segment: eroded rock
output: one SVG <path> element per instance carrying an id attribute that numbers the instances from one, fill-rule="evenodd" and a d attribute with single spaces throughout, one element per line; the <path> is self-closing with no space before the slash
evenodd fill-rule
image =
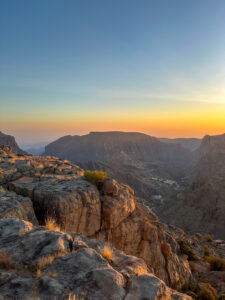
<path id="1" fill-rule="evenodd" d="M 184 300 L 192 298 L 168 288 L 161 280 L 149 273 L 148 269 L 144 261 L 132 256 L 127 256 L 123 253 L 111 247 L 112 259 L 107 258 L 104 253 L 104 249 L 107 245 L 100 241 L 90 239 L 76 233 L 64 233 L 52 231 L 47 231 L 42 227 L 33 227 L 32 224 L 24 221 L 12 219 L 4 219 L 0 221 L 0 255 L 7 250 L 8 257 L 12 258 L 13 267 L 9 270 L 1 264 L 0 281 L 0 293 L 4 299 L 11 298 L 19 299 L 17 300 L 38 298 L 41 300 L 68 299 L 69 295 L 78 299 L 86 299 L 90 300 L 103 299 L 121 300 L 126 299 L 179 299 Z M 40 259 L 48 258 L 44 263 L 40 264 Z M 21 232 L 26 233 L 21 236 Z M 5 240 L 6 235 L 9 237 Z"/>

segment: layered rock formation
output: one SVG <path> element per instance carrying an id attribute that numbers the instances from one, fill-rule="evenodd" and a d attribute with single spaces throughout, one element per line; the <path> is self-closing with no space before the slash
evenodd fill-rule
<path id="1" fill-rule="evenodd" d="M 10 219 L 0 220 L 0 268 L 2 269 L 0 275 L 0 299 L 34 299 L 38 298 L 42 300 L 61 299 L 105 299 L 120 300 L 124 299 L 128 300 L 137 299 L 174 299 L 187 300 L 192 298 L 166 287 L 165 283 L 153 275 L 149 273 L 146 265 L 143 260 L 137 258 L 132 256 L 128 256 L 114 248 L 110 248 L 110 256 L 105 254 L 104 249 L 108 246 L 99 241 L 90 239 L 75 233 L 65 233 L 53 231 L 47 231 L 42 227 L 33 227 L 31 223 L 20 220 Z"/>
<path id="2" fill-rule="evenodd" d="M 36 216 L 40 224 L 44 224 L 46 219 L 53 217 L 63 230 L 70 230 L 90 237 L 99 239 L 110 243 L 119 249 L 130 255 L 135 255 L 145 260 L 150 271 L 172 286 L 182 287 L 185 282 L 191 283 L 192 278 L 189 266 L 186 259 L 179 253 L 179 246 L 155 215 L 145 206 L 136 203 L 133 190 L 127 186 L 110 179 L 106 180 L 100 192 L 94 185 L 82 179 L 83 172 L 80 168 L 66 161 L 62 161 L 54 157 L 37 157 L 19 156 L 6 152 L 1 157 L 0 169 L 2 170 L 0 179 L 2 184 L 9 190 L 15 193 L 21 197 L 29 198 L 32 202 Z M 162 249 L 162 243 L 168 244 L 168 252 L 166 256 Z M 30 212 L 27 212 L 27 215 L 23 215 L 23 219 L 28 220 Z M 184 282 L 180 283 L 180 277 L 185 278 Z M 6 209 L 5 214 L 10 210 Z M 15 212 L 14 216 L 19 217 Z"/>
<path id="3" fill-rule="evenodd" d="M 10 135 L 7 135 L 3 133 L 0 130 L 0 146 L 2 145 L 6 146 L 10 146 L 12 150 L 14 153 L 25 154 L 25 152 L 21 149 L 19 147 L 17 143 L 16 142 L 14 137 Z"/>

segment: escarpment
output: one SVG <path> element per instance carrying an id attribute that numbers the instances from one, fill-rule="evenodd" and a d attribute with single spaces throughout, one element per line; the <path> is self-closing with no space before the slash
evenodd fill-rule
<path id="1" fill-rule="evenodd" d="M 59 296 L 64 289 L 69 290 L 68 283 L 71 279 L 73 265 L 78 273 L 73 287 L 70 293 L 79 294 L 84 288 L 83 284 L 90 288 L 86 300 L 99 296 L 107 299 L 107 288 L 103 290 L 93 291 L 93 285 L 81 276 L 86 276 L 98 285 L 98 280 L 109 275 L 108 280 L 115 282 L 113 290 L 111 299 L 141 299 L 146 296 L 146 299 L 161 299 L 156 296 L 148 298 L 145 287 L 151 290 L 150 285 L 159 287 L 161 292 L 155 292 L 168 294 L 165 299 L 178 299 L 185 296 L 178 296 L 165 287 L 164 282 L 171 287 L 181 290 L 188 290 L 196 287 L 197 281 L 190 267 L 187 255 L 182 254 L 178 239 L 187 239 L 187 235 L 181 231 L 177 232 L 159 221 L 158 217 L 147 207 L 135 201 L 135 195 L 131 188 L 110 178 L 106 179 L 100 189 L 83 178 L 84 170 L 69 162 L 61 160 L 55 157 L 36 157 L 13 154 L 2 146 L 0 156 L 0 217 L 5 225 L 13 223 L 12 235 L 17 234 L 23 239 L 18 243 L 14 243 L 13 239 L 4 235 L 2 240 L 7 242 L 0 248 L 0 252 L 14 254 L 13 249 L 17 248 L 18 255 L 14 256 L 14 260 L 20 269 L 20 264 L 26 266 L 36 262 L 43 256 L 52 253 L 64 252 L 63 256 L 58 257 L 38 281 L 41 299 L 45 299 L 45 293 L 56 290 Z M 130 262 L 125 263 L 119 258 L 106 266 L 99 249 L 104 248 L 104 243 L 108 243 L 117 251 L 121 250 L 127 255 L 136 256 L 145 266 L 143 271 L 127 282 L 127 275 L 130 279 Z M 8 291 L 11 280 L 17 280 L 21 282 L 23 292 L 26 285 L 36 285 L 34 278 L 25 279 L 17 278 L 17 275 L 10 273 L 9 281 L 4 289 Z M 46 220 L 53 220 L 58 225 L 57 230 L 46 231 L 44 227 Z M 77 264 L 76 259 L 89 270 L 84 274 Z M 49 278 L 48 273 L 54 272 L 59 273 L 59 279 Z M 90 239 L 95 239 L 94 244 L 98 246 L 93 247 L 87 244 Z M 80 278 L 83 283 L 78 286 L 75 283 Z M 29 247 L 33 248 L 30 253 L 24 256 Z M 45 250 L 41 249 L 47 238 Z M 190 237 L 190 244 L 197 238 Z M 0 225 L 0 231 L 8 227 Z M 88 266 L 94 264 L 97 270 Z M 19 226 L 26 229 L 15 229 Z M 65 234 L 60 233 L 58 226 Z M 53 246 L 50 245 L 53 237 Z M 36 227 L 38 223 L 43 226 Z"/>
<path id="2" fill-rule="evenodd" d="M 38 157 L 18 156 L 14 154 L 6 154 L 1 157 L 1 175 L 0 180 L 9 191 L 14 193 L 20 197 L 29 198 L 32 202 L 36 217 L 42 226 L 47 218 L 52 218 L 60 225 L 63 230 L 72 231 L 107 242 L 119 249 L 130 255 L 134 255 L 144 259 L 152 272 L 168 284 L 172 285 L 177 283 L 182 276 L 188 283 L 192 281 L 191 271 L 186 261 L 179 253 L 179 246 L 162 226 L 158 219 L 146 206 L 136 203 L 134 193 L 132 189 L 111 179 L 107 179 L 99 191 L 96 186 L 82 179 L 83 172 L 79 167 L 66 161 L 62 161 L 54 157 Z M 166 258 L 161 248 L 163 243 L 169 243 L 170 250 Z M 23 220 L 28 220 L 28 216 L 23 216 Z M 15 218 L 19 216 L 15 212 Z"/>

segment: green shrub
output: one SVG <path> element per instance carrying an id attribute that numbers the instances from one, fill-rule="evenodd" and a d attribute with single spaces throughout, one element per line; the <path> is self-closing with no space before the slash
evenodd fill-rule
<path id="1" fill-rule="evenodd" d="M 107 173 L 103 171 L 96 171 L 98 170 L 92 171 L 88 170 L 84 172 L 84 179 L 89 182 L 95 185 L 99 188 L 101 187 L 104 181 L 107 177 Z"/>
<path id="2" fill-rule="evenodd" d="M 193 250 L 191 248 L 186 240 L 182 240 L 178 241 L 178 242 L 180 246 L 180 249 L 181 253 L 186 255 L 188 256 L 188 260 L 195 260 L 196 258 L 196 257 Z"/>
<path id="3" fill-rule="evenodd" d="M 207 256 L 206 259 L 209 263 L 211 267 L 212 270 L 219 271 L 225 271 L 225 259 L 219 257 L 215 257 Z"/>
<path id="4" fill-rule="evenodd" d="M 214 300 L 218 299 L 218 295 L 216 290 L 208 283 L 200 287 L 200 290 L 198 294 L 198 299 L 201 300 Z"/>

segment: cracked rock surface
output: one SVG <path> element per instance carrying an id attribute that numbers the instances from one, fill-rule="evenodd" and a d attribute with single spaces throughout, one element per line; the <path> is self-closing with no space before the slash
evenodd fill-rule
<path id="1" fill-rule="evenodd" d="M 9 261 L 10 258 L 10 266 L 6 269 L 2 269 L 0 273 L 0 299 L 34 299 L 37 297 L 42 300 L 53 299 L 68 299 L 69 295 L 76 296 L 76 299 L 110 299 L 114 300 L 131 299 L 176 299 L 185 300 L 191 299 L 191 297 L 177 292 L 167 287 L 164 282 L 149 272 L 146 263 L 141 259 L 131 256 L 126 255 L 122 252 L 111 247 L 111 257 L 105 257 L 104 251 L 105 243 L 85 237 L 76 233 L 68 233 L 45 230 L 42 226 L 35 227 L 31 223 L 16 219 L 2 219 L 0 222 L 0 257 L 6 253 Z M 39 263 L 42 258 L 50 257 L 44 265 Z"/>

